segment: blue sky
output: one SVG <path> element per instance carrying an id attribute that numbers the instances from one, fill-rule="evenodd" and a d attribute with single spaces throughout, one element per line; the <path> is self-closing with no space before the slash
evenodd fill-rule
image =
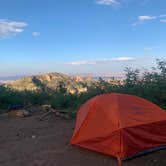
<path id="1" fill-rule="evenodd" d="M 150 68 L 155 62 L 155 58 L 166 58 L 166 1 L 162 0 L 41 0 L 11 0 L 1 0 L 0 11 L 0 76 L 11 75 L 18 75 L 53 72 L 76 73 L 117 73 L 122 72 L 125 66 L 131 66 L 139 68 Z"/>

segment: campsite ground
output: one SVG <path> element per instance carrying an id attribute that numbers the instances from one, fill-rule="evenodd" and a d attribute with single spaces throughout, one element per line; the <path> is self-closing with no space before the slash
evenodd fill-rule
<path id="1" fill-rule="evenodd" d="M 10 118 L 6 115 L 3 116 L 0 116 L 0 166 L 93 166 L 116 166 L 117 164 L 116 159 L 112 158 L 113 157 L 103 155 L 83 149 L 76 147 L 67 146 L 72 134 L 74 126 L 74 120 L 67 120 L 52 116 L 52 117 L 45 121 L 37 121 L 37 115 L 25 118 Z M 128 161 L 124 162 L 124 166 L 166 166 L 166 150 L 162 150 L 151 154 Z"/>

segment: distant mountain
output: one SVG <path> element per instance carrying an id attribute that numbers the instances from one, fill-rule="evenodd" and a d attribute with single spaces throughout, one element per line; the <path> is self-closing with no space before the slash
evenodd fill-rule
<path id="1" fill-rule="evenodd" d="M 24 76 L 0 76 L 0 83 L 3 83 L 17 80 L 22 78 Z"/>
<path id="2" fill-rule="evenodd" d="M 51 73 L 47 74 L 44 74 L 40 75 L 30 76 L 24 77 L 18 80 L 7 83 L 4 86 L 15 90 L 22 91 L 26 90 L 31 91 L 36 91 L 40 90 L 45 91 L 51 90 L 56 91 L 65 89 L 68 91 L 66 92 L 74 93 L 78 92 L 83 92 L 87 91 L 87 87 L 84 87 L 85 82 L 86 83 L 90 83 L 91 81 L 88 77 L 87 81 L 86 79 L 78 78 L 74 76 L 69 76 L 64 74 L 58 73 Z"/>

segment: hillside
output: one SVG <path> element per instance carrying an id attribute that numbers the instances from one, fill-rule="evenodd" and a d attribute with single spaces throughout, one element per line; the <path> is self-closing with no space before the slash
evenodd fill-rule
<path id="1" fill-rule="evenodd" d="M 64 74 L 58 73 L 48 73 L 50 74 L 45 74 L 33 76 L 28 76 L 16 81 L 11 82 L 4 85 L 6 88 L 10 88 L 14 90 L 23 91 L 25 90 L 30 91 L 40 91 L 38 90 L 47 91 L 52 90 L 57 92 L 58 91 L 64 89 L 62 90 L 67 90 L 67 92 L 74 93 L 78 92 L 78 93 L 87 91 L 87 88 L 83 86 L 83 84 L 88 82 L 83 80 L 79 81 L 74 77 L 69 76 Z"/>

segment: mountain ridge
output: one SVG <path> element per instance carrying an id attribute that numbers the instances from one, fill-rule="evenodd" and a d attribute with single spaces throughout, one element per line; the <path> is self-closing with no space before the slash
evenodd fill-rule
<path id="1" fill-rule="evenodd" d="M 86 79 L 85 77 L 84 79 L 81 77 L 71 76 L 64 74 L 55 72 L 53 73 L 42 74 L 36 75 L 26 76 L 18 80 L 17 80 L 10 82 L 4 84 L 5 87 L 8 88 L 19 91 L 26 91 L 24 90 L 31 91 L 37 91 L 41 90 L 44 91 L 53 90 L 56 92 L 61 88 L 67 89 L 66 90 L 67 92 L 72 93 L 79 93 L 87 91 L 87 88 L 83 86 L 84 83 L 91 82 L 90 78 Z"/>

